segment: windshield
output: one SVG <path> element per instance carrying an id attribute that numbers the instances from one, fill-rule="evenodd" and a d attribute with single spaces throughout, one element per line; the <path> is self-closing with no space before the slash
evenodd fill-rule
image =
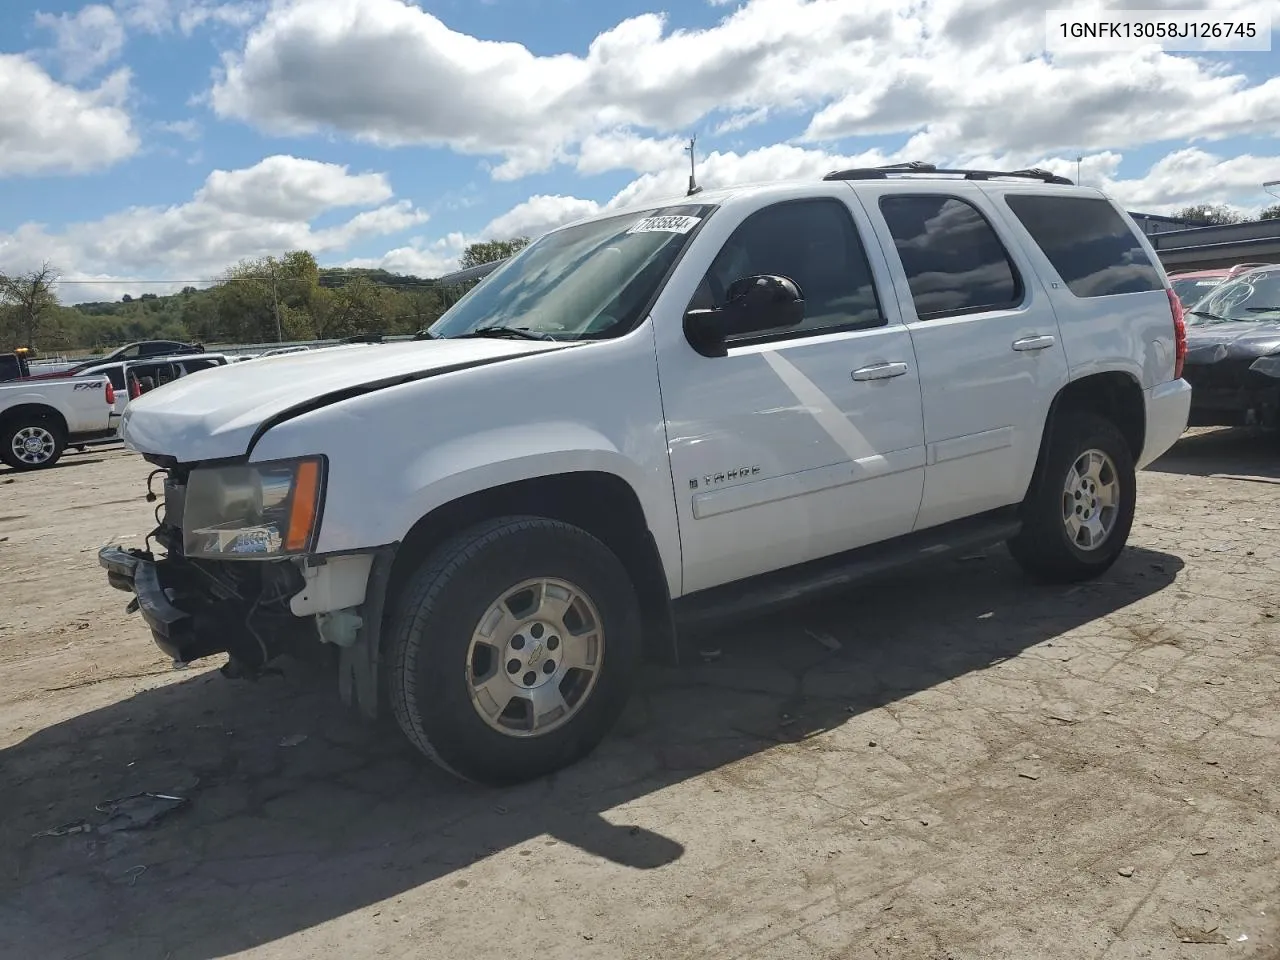
<path id="1" fill-rule="evenodd" d="M 1171 278 L 1171 284 L 1175 294 L 1179 299 L 1185 309 L 1190 309 L 1211 290 L 1224 282 L 1225 277 L 1207 277 L 1203 278 Z"/>
<path id="2" fill-rule="evenodd" d="M 454 338 L 470 335 L 509 335 L 559 340 L 603 339 L 623 335 L 637 325 L 698 226 L 716 209 L 710 205 L 689 204 L 662 208 L 592 221 L 543 236 L 484 279 L 428 329 L 432 338 Z"/>
<path id="3" fill-rule="evenodd" d="M 1192 324 L 1204 324 L 1231 321 L 1280 321 L 1280 269 L 1250 273 L 1218 285 L 1192 307 L 1186 321 Z"/>

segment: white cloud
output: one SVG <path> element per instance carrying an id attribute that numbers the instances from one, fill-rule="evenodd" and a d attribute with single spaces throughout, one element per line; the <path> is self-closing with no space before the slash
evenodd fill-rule
<path id="1" fill-rule="evenodd" d="M 1225 204 L 1251 215 L 1277 201 L 1262 191 L 1261 183 L 1279 178 L 1280 157 L 1245 155 L 1226 157 L 1213 154 L 1197 148 L 1186 148 L 1168 154 L 1155 163 L 1143 177 L 1134 179 L 1103 178 L 1100 186 L 1132 209 L 1150 213 L 1167 214 L 1190 205 L 1206 204 Z"/>
<path id="2" fill-rule="evenodd" d="M 394 195 L 385 174 L 378 173 L 350 174 L 347 167 L 284 155 L 266 158 L 250 168 L 229 171 L 217 170 L 210 173 L 205 184 L 196 194 L 195 201 L 229 213 L 251 215 L 265 218 L 298 221 L 310 220 L 327 210 L 355 206 L 361 207 L 384 202 Z"/>
<path id="3" fill-rule="evenodd" d="M 201 133 L 201 128 L 198 122 L 189 118 L 184 120 L 159 122 L 155 124 L 156 129 L 176 135 L 186 140 L 193 142 L 200 139 Z"/>
<path id="4" fill-rule="evenodd" d="M 79 173 L 105 168 L 134 154 L 140 145 L 125 107 L 130 87 L 130 73 L 122 68 L 109 76 L 95 89 L 87 90 L 55 82 L 46 71 L 22 55 L 0 54 L 0 177 L 26 174 Z"/>
<path id="5" fill-rule="evenodd" d="M 536 237 L 565 224 L 597 213 L 602 207 L 596 201 L 567 196 L 536 195 L 519 204 L 504 214 L 494 219 L 480 231 L 480 238 L 503 240 L 524 236 Z"/>
<path id="6" fill-rule="evenodd" d="M 167 207 L 132 207 L 91 222 L 72 223 L 55 232 L 38 223 L 26 223 L 9 233 L 0 232 L 0 271 L 20 271 L 47 259 L 60 268 L 68 280 L 133 277 L 173 280 L 175 290 L 192 281 L 210 279 L 238 260 L 305 248 L 320 256 L 341 252 L 359 240 L 394 234 L 425 222 L 428 216 L 406 200 L 393 201 L 390 188 L 382 174 L 350 174 L 345 167 L 286 156 L 274 156 L 244 170 L 212 172 L 190 201 Z M 349 207 L 368 207 L 336 225 L 317 228 L 312 225 L 319 216 Z M 87 295 L 79 284 L 65 288 L 63 296 L 75 300 Z"/>
<path id="7" fill-rule="evenodd" d="M 73 14 L 65 13 L 55 15 L 39 11 L 35 15 L 36 25 L 54 32 L 57 57 L 61 63 L 63 75 L 70 81 L 80 81 L 114 61 L 123 49 L 125 38 L 124 28 L 112 8 L 101 4 L 90 4 Z"/>
<path id="8" fill-rule="evenodd" d="M 494 172 L 503 178 L 532 173 L 573 155 L 568 148 L 597 133 L 617 147 L 619 130 L 634 127 L 674 132 L 719 109 L 752 109 L 763 103 L 782 108 L 811 104 L 848 87 L 859 52 L 869 55 L 877 38 L 889 36 L 892 17 L 840 0 L 753 0 L 708 31 L 668 31 L 663 17 L 651 13 L 627 20 L 595 38 L 585 55 L 537 56 L 518 43 L 484 41 L 450 30 L 439 19 L 401 0 L 284 0 L 250 31 L 242 51 L 225 56 L 222 73 L 212 89 L 211 104 L 221 116 L 248 120 L 276 133 L 299 133 L 331 128 L 380 145 L 443 144 L 464 152 L 501 155 L 509 161 Z M 583 161 L 591 167 L 596 150 Z"/>
<path id="9" fill-rule="evenodd" d="M 536 55 L 519 43 L 482 40 L 458 32 L 407 0 L 279 0 L 237 51 L 227 54 L 208 98 L 216 112 L 284 135 L 329 130 L 385 146 L 428 144 L 500 159 L 490 167 L 494 178 L 512 180 L 567 163 L 583 174 L 623 168 L 646 174 L 678 164 L 677 144 L 697 124 L 722 134 L 791 116 L 811 146 L 872 134 L 909 140 L 917 155 L 1015 151 L 1034 153 L 1128 148 L 1151 140 L 1211 139 L 1268 130 L 1280 125 L 1280 77 L 1257 83 L 1213 60 L 1149 51 L 1050 58 L 1045 52 L 1044 5 L 1008 0 L 890 0 L 872 5 L 839 0 L 744 0 L 708 29 L 674 29 L 657 13 L 632 17 L 599 34 L 582 54 Z M 1178 8 L 1244 9 L 1247 0 L 1176 0 Z M 1108 0 L 1099 10 L 1131 4 Z"/>
<path id="10" fill-rule="evenodd" d="M 631 170 L 639 172 L 657 171 L 679 165 L 686 148 L 686 141 L 678 138 L 654 139 L 641 137 L 628 130 L 616 130 L 598 134 L 589 134 L 581 141 L 575 161 L 576 172 L 589 175 L 618 170 Z"/>
<path id="11" fill-rule="evenodd" d="M 203 25 L 210 24 L 241 28 L 246 27 L 262 16 L 267 6 L 265 0 L 242 0 L 221 3 L 202 0 L 116 0 L 115 7 L 126 24 L 131 28 L 154 34 L 164 34 L 176 29 L 188 36 Z"/>

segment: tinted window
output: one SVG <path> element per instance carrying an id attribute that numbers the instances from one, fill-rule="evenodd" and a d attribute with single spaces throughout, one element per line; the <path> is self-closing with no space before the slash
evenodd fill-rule
<path id="1" fill-rule="evenodd" d="M 1063 196 L 1008 195 L 1006 201 L 1074 295 L 1087 298 L 1164 289 L 1162 279 L 1132 230 L 1112 205 L 1104 199 Z"/>
<path id="2" fill-rule="evenodd" d="M 885 323 L 875 290 L 866 254 L 848 209 L 838 200 L 818 199 L 778 203 L 752 214 L 735 230 L 710 267 L 690 305 L 698 309 L 723 304 L 728 287 L 736 280 L 755 275 L 779 275 L 796 282 L 805 300 L 805 314 L 801 325 L 752 334 L 747 338 L 729 338 L 731 342 L 789 335 L 805 331 L 874 327 Z"/>
<path id="3" fill-rule="evenodd" d="M 882 197 L 880 205 L 908 279 L 917 315 L 923 319 L 1018 306 L 1022 298 L 1022 285 L 1007 252 L 989 222 L 971 204 L 952 197 L 927 195 Z"/>
<path id="4" fill-rule="evenodd" d="M 125 391 L 124 369 L 120 367 L 108 367 L 103 371 L 112 384 L 114 389 L 118 391 Z"/>
<path id="5" fill-rule="evenodd" d="M 211 368 L 218 365 L 216 361 L 211 359 L 194 359 L 192 360 L 186 360 L 182 361 L 182 365 L 188 373 Z"/>

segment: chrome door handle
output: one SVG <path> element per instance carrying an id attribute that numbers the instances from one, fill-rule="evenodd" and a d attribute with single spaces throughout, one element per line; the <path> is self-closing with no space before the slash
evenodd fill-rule
<path id="1" fill-rule="evenodd" d="M 1053 346 L 1057 340 L 1052 335 L 1041 335 L 1019 339 L 1012 344 L 1012 348 L 1016 351 L 1022 352 L 1043 350 Z"/>
<path id="2" fill-rule="evenodd" d="M 894 362 L 871 365 L 852 371 L 851 376 L 854 381 L 864 381 L 886 379 L 905 375 L 908 370 L 907 363 Z"/>

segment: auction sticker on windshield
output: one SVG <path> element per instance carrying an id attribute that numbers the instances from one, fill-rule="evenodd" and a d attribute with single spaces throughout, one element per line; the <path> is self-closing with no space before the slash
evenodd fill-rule
<path id="1" fill-rule="evenodd" d="M 686 234 L 700 222 L 701 218 L 697 217 L 680 215 L 644 218 L 627 230 L 627 234 L 632 234 L 652 232 L 668 232 L 680 234 Z"/>

